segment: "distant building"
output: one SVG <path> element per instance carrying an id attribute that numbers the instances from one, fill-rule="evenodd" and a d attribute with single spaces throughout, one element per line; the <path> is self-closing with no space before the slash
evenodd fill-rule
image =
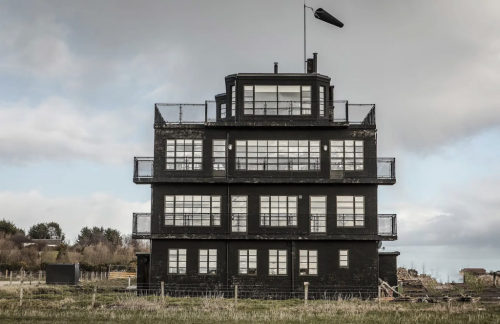
<path id="1" fill-rule="evenodd" d="M 151 239 L 151 255 L 138 255 L 141 272 L 140 277 L 147 281 L 139 284 L 159 285 L 160 281 L 181 287 L 251 285 L 258 289 L 301 290 L 308 281 L 311 289 L 376 295 L 379 276 L 379 242 L 397 239 L 395 214 L 377 214 L 377 186 L 395 184 L 395 159 L 377 157 L 377 133 L 374 104 L 357 104 L 334 100 L 334 88 L 330 78 L 316 72 L 317 58 L 308 61 L 308 73 L 278 73 L 276 64 L 274 73 L 241 73 L 225 77 L 226 92 L 215 96 L 215 101 L 201 104 L 155 104 L 154 158 L 135 158 L 134 183 L 151 185 L 151 213 L 134 213 L 133 238 Z M 391 263 L 383 269 L 390 279 L 396 276 L 396 253 L 384 254 Z"/>

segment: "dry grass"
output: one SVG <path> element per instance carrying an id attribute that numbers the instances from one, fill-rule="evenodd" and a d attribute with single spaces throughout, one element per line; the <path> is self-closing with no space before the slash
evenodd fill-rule
<path id="1" fill-rule="evenodd" d="M 0 323 L 44 322 L 51 323 L 82 322 L 102 323 L 106 322 L 145 323 L 163 322 L 190 323 L 274 323 L 278 322 L 295 323 L 486 323 L 500 323 L 500 304 L 445 304 L 379 303 L 371 301 L 350 300 L 328 301 L 310 301 L 306 306 L 302 300 L 271 301 L 267 300 L 239 300 L 237 304 L 232 299 L 212 298 L 161 298 L 157 296 L 137 296 L 132 293 L 114 292 L 108 289 L 97 294 L 95 307 L 91 308 L 91 294 L 88 290 L 77 290 L 73 288 L 41 286 L 37 287 L 25 287 L 24 306 L 19 306 L 19 287 L 0 288 Z"/>

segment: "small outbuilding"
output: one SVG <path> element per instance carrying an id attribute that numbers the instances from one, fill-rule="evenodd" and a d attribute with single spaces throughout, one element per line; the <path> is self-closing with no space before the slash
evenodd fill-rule
<path id="1" fill-rule="evenodd" d="M 79 264 L 78 263 L 74 264 L 48 264 L 46 267 L 46 284 L 55 284 L 74 285 L 78 284 L 80 276 Z"/>

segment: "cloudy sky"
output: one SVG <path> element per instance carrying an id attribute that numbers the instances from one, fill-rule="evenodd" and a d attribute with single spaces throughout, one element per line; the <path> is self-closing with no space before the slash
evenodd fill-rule
<path id="1" fill-rule="evenodd" d="M 302 0 L 233 1 L 7 1 L 0 2 L 0 218 L 5 218 L 26 229 L 35 222 L 58 221 L 70 239 L 74 239 L 82 226 L 100 225 L 118 228 L 123 233 L 130 233 L 132 212 L 149 211 L 149 188 L 132 184 L 132 156 L 152 154 L 153 102 L 201 102 L 223 91 L 225 75 L 237 72 L 271 72 L 273 61 L 279 61 L 281 72 L 302 72 Z M 309 0 L 308 5 L 328 9 L 345 23 L 344 29 L 334 29 L 308 15 L 308 52 L 319 52 L 319 72 L 332 77 L 337 97 L 360 103 L 377 103 L 379 156 L 396 156 L 398 185 L 379 188 L 379 213 L 398 213 L 399 240 L 385 246 L 402 252 L 398 263 L 431 273 L 443 279 L 456 279 L 458 269 L 468 266 L 500 270 L 500 32 L 500 1 L 489 1 Z"/>

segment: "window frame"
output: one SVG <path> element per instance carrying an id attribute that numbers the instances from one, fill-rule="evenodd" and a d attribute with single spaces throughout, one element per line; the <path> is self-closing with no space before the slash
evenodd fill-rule
<path id="1" fill-rule="evenodd" d="M 349 139 L 347 140 L 329 139 L 330 155 L 329 159 L 330 163 L 330 171 L 342 171 L 353 172 L 364 171 L 365 159 L 365 150 L 364 146 L 365 146 L 364 140 Z M 346 145 L 346 142 L 353 142 L 352 152 L 349 151 L 351 146 Z M 342 142 L 342 146 L 338 145 L 333 145 L 333 142 Z M 338 148 L 342 147 L 342 151 L 334 150 L 334 147 Z M 342 155 L 340 156 L 332 156 L 335 154 Z M 347 158 L 346 154 L 353 155 L 348 157 Z M 346 167 L 352 165 L 352 169 Z M 362 145 L 358 145 L 359 142 Z"/>
<path id="2" fill-rule="evenodd" d="M 226 103 L 221 103 L 220 108 L 220 118 L 222 119 L 226 119 L 227 111 L 227 107 Z"/>
<path id="3" fill-rule="evenodd" d="M 258 250 L 256 249 L 239 249 L 238 252 L 238 274 L 240 275 L 257 276 L 258 270 Z M 255 262 L 255 269 L 254 267 L 255 272 L 253 273 L 249 273 L 249 269 L 254 269 L 249 267 L 250 262 L 250 257 L 254 256 L 256 260 L 251 262 Z M 242 272 L 242 256 L 245 260 L 246 268 L 246 272 Z M 250 251 L 255 251 L 255 255 L 250 255 Z M 247 255 L 242 255 L 242 254 L 245 250 L 246 254 Z"/>
<path id="4" fill-rule="evenodd" d="M 236 82 L 235 84 L 231 86 L 231 117 L 233 117 L 234 118 L 236 114 L 236 106 L 237 102 L 236 95 Z"/>
<path id="5" fill-rule="evenodd" d="M 319 86 L 318 90 L 319 106 L 319 116 L 321 117 L 325 117 L 326 97 L 325 91 L 326 93 L 326 87 L 324 86 Z"/>
<path id="6" fill-rule="evenodd" d="M 349 253 L 349 249 L 339 249 L 339 254 L 338 252 L 339 260 L 339 268 L 346 269 L 350 268 L 349 267 L 350 260 Z M 341 254 L 345 251 L 345 255 Z M 345 262 L 345 264 L 342 263 Z"/>
<path id="7" fill-rule="evenodd" d="M 164 195 L 164 219 L 163 226 L 178 228 L 185 227 L 220 227 L 222 224 L 222 195 Z M 203 225 L 204 217 L 209 214 L 210 222 L 209 220 L 209 225 Z M 177 209 L 191 209 L 191 212 L 182 213 L 178 213 Z M 199 217 L 201 225 L 193 225 L 196 220 L 196 217 Z M 209 208 L 210 212 L 209 213 L 203 212 L 203 208 Z M 184 201 L 191 202 L 191 205 L 185 205 Z M 209 206 L 206 206 L 207 200 L 207 196 L 209 199 Z M 195 212 L 194 209 L 200 209 L 200 212 Z M 174 200 L 166 200 L 172 196 Z M 177 201 L 182 202 L 179 206 L 176 203 Z M 191 200 L 186 200 L 186 197 L 191 197 Z M 199 202 L 199 204 L 195 206 L 195 202 Z M 200 200 L 196 199 L 200 196 Z M 172 205 L 168 205 L 171 201 Z M 178 221 L 180 225 L 176 225 Z"/>
<path id="8" fill-rule="evenodd" d="M 231 195 L 231 233 L 247 233 L 248 231 L 248 195 Z M 238 202 L 232 199 L 234 198 L 238 198 L 239 197 L 244 197 L 245 202 L 244 200 L 245 206 L 243 207 L 237 207 L 233 206 L 233 203 Z M 241 230 L 236 231 L 233 229 L 242 227 L 240 224 L 241 220 L 239 218 L 244 215 L 244 230 L 245 231 Z M 244 208 L 246 212 L 242 213 L 234 213 L 234 208 Z M 237 224 L 236 227 L 234 223 L 235 219 L 234 216 L 238 216 Z"/>
<path id="9" fill-rule="evenodd" d="M 319 266 L 319 254 L 317 249 L 299 249 L 299 259 L 298 257 L 299 265 L 299 276 L 318 276 L 319 270 L 318 272 Z M 311 274 L 311 269 L 310 265 L 315 263 L 315 268 L 316 272 L 315 274 Z M 300 267 L 305 263 L 308 266 L 304 269 L 307 269 L 307 273 L 303 274 L 301 270 L 305 268 Z M 302 252 L 306 252 L 306 262 L 301 261 L 302 253 Z M 315 252 L 316 261 L 311 261 L 310 258 L 315 256 L 311 256 L 311 252 Z"/>
<path id="10" fill-rule="evenodd" d="M 165 170 L 168 172 L 198 172 L 203 171 L 203 139 L 195 138 L 170 138 L 165 140 Z M 184 157 L 185 163 L 177 162 Z M 186 147 L 191 146 L 191 150 L 187 152 Z M 186 141 L 191 141 L 191 144 L 186 144 Z M 185 168 L 177 167 L 183 164 Z M 173 151 L 169 150 L 169 147 L 173 147 Z M 177 142 L 183 141 L 182 145 Z M 182 146 L 183 150 L 178 149 Z M 197 151 L 198 146 L 201 150 Z M 187 154 L 191 156 L 182 156 Z"/>
<path id="11" fill-rule="evenodd" d="M 186 275 L 187 273 L 187 249 L 179 248 L 169 248 L 168 251 L 168 257 L 167 270 L 169 275 Z M 171 252 L 175 252 L 175 267 L 171 266 L 172 262 L 171 257 L 173 256 Z M 184 261 L 179 260 L 179 256 L 183 256 L 182 255 L 184 256 Z M 180 263 L 184 263 L 184 267 L 180 267 L 179 265 Z M 179 269 L 184 269 L 184 272 L 179 272 Z M 184 251 L 184 254 L 180 254 L 179 251 Z M 176 269 L 175 272 L 171 272 L 171 269 Z"/>
<path id="12" fill-rule="evenodd" d="M 311 116 L 312 112 L 311 98 L 312 86 L 305 84 L 284 85 L 272 84 L 265 85 L 263 84 L 247 84 L 243 86 L 244 96 L 244 103 L 243 112 L 245 116 Z M 261 101 L 256 101 L 256 86 L 263 87 L 275 87 L 275 91 L 270 93 L 274 93 L 275 100 Z M 298 91 L 293 91 L 293 93 L 298 93 L 299 97 L 298 100 L 280 100 L 280 93 L 287 93 L 283 91 L 280 92 L 280 87 L 298 87 Z M 283 103 L 290 103 L 290 107 L 284 107 Z M 264 107 L 259 107 L 258 103 L 264 102 Z M 280 112 L 284 110 L 289 110 L 286 114 Z M 306 93 L 310 93 L 308 97 L 304 97 Z M 257 114 L 257 110 L 263 112 Z M 268 102 L 271 107 L 267 107 Z M 270 113 L 270 111 L 275 111 L 275 113 Z M 308 98 L 308 101 L 304 100 Z"/>
<path id="13" fill-rule="evenodd" d="M 298 195 L 259 195 L 259 226 L 266 228 L 294 228 L 298 227 Z M 273 216 L 272 208 L 277 208 L 278 208 L 278 215 L 280 213 L 279 209 L 282 209 L 280 198 L 282 197 L 286 197 L 286 216 L 281 215 Z M 262 198 L 268 197 L 268 212 L 266 217 L 262 212 L 263 208 L 263 202 Z M 274 217 L 278 217 L 277 224 L 281 221 L 280 217 L 285 217 L 286 221 L 286 225 L 275 225 L 271 225 Z M 289 206 L 290 202 L 290 198 L 295 198 L 295 206 Z M 274 200 L 275 206 L 273 207 L 272 204 L 273 197 L 278 197 L 278 201 Z M 295 210 L 295 214 L 290 215 L 290 208 Z M 267 225 L 266 222 L 266 218 L 268 218 Z M 278 205 L 278 207 L 276 207 L 276 201 Z"/>
<path id="14" fill-rule="evenodd" d="M 227 167 L 227 140 L 225 139 L 212 139 L 212 170 L 215 171 L 226 171 Z M 215 156 L 216 154 L 221 152 L 223 152 L 223 156 Z M 220 148 L 221 146 L 225 149 L 220 151 L 218 149 L 216 152 L 216 148 Z M 221 144 L 216 145 L 216 142 L 223 142 L 222 146 Z M 217 163 L 214 161 L 218 161 Z M 218 166 L 216 169 L 216 165 Z"/>
<path id="15" fill-rule="evenodd" d="M 336 228 L 365 228 L 366 224 L 366 203 L 365 196 L 361 195 L 336 195 Z M 352 214 L 339 213 L 339 197 L 352 197 Z M 339 221 L 345 224 L 345 222 L 350 222 L 351 220 L 340 219 L 340 215 L 345 218 L 345 216 L 352 216 L 352 220 L 353 224 L 352 226 L 348 225 L 339 225 Z M 361 198 L 362 207 L 362 214 L 358 214 L 357 210 L 361 209 L 361 208 L 357 206 L 358 201 L 355 200 Z M 356 225 L 361 221 L 357 218 L 361 215 L 362 225 Z M 343 207 L 345 209 L 347 208 Z"/>
<path id="16" fill-rule="evenodd" d="M 299 139 L 295 140 L 283 139 L 244 139 L 235 141 L 235 170 L 246 172 L 259 172 L 263 171 L 270 172 L 321 172 L 321 140 L 317 139 Z M 304 152 L 300 151 L 305 148 Z M 301 156 L 305 154 L 307 157 Z"/>
<path id="17" fill-rule="evenodd" d="M 201 275 L 207 275 L 212 276 L 217 275 L 218 269 L 217 265 L 218 259 L 218 250 L 216 249 L 199 249 L 198 268 L 198 273 Z M 202 251 L 206 251 L 206 260 L 202 261 Z M 215 250 L 215 261 L 210 260 L 214 255 L 212 254 Z M 211 267 L 211 263 L 212 263 L 215 262 L 215 267 L 215 268 Z M 202 272 L 202 269 L 205 269 L 206 272 Z M 212 270 L 210 269 L 215 269 L 211 272 Z"/>
<path id="18" fill-rule="evenodd" d="M 310 233 L 313 234 L 326 234 L 328 229 L 327 225 L 328 205 L 328 200 L 327 195 L 310 195 L 309 198 L 309 204 L 310 226 Z M 313 198 L 324 198 L 324 212 L 323 214 L 319 214 L 315 217 L 322 217 L 325 219 L 321 220 L 322 219 L 315 221 L 318 222 L 324 221 L 324 231 L 313 231 Z M 316 225 L 316 227 L 321 227 L 320 225 Z"/>
<path id="19" fill-rule="evenodd" d="M 288 251 L 285 249 L 269 249 L 268 252 L 268 272 L 269 276 L 287 276 L 288 274 Z M 284 268 L 283 266 L 283 262 L 279 259 L 284 255 L 280 255 L 280 254 L 284 254 L 285 261 L 284 262 Z M 276 264 L 276 267 L 271 268 L 271 264 Z M 272 273 L 272 269 L 276 269 L 276 273 Z M 272 255 L 272 253 L 276 253 L 276 255 Z M 280 272 L 284 269 L 284 273 Z M 273 261 L 272 258 L 276 258 Z"/>

